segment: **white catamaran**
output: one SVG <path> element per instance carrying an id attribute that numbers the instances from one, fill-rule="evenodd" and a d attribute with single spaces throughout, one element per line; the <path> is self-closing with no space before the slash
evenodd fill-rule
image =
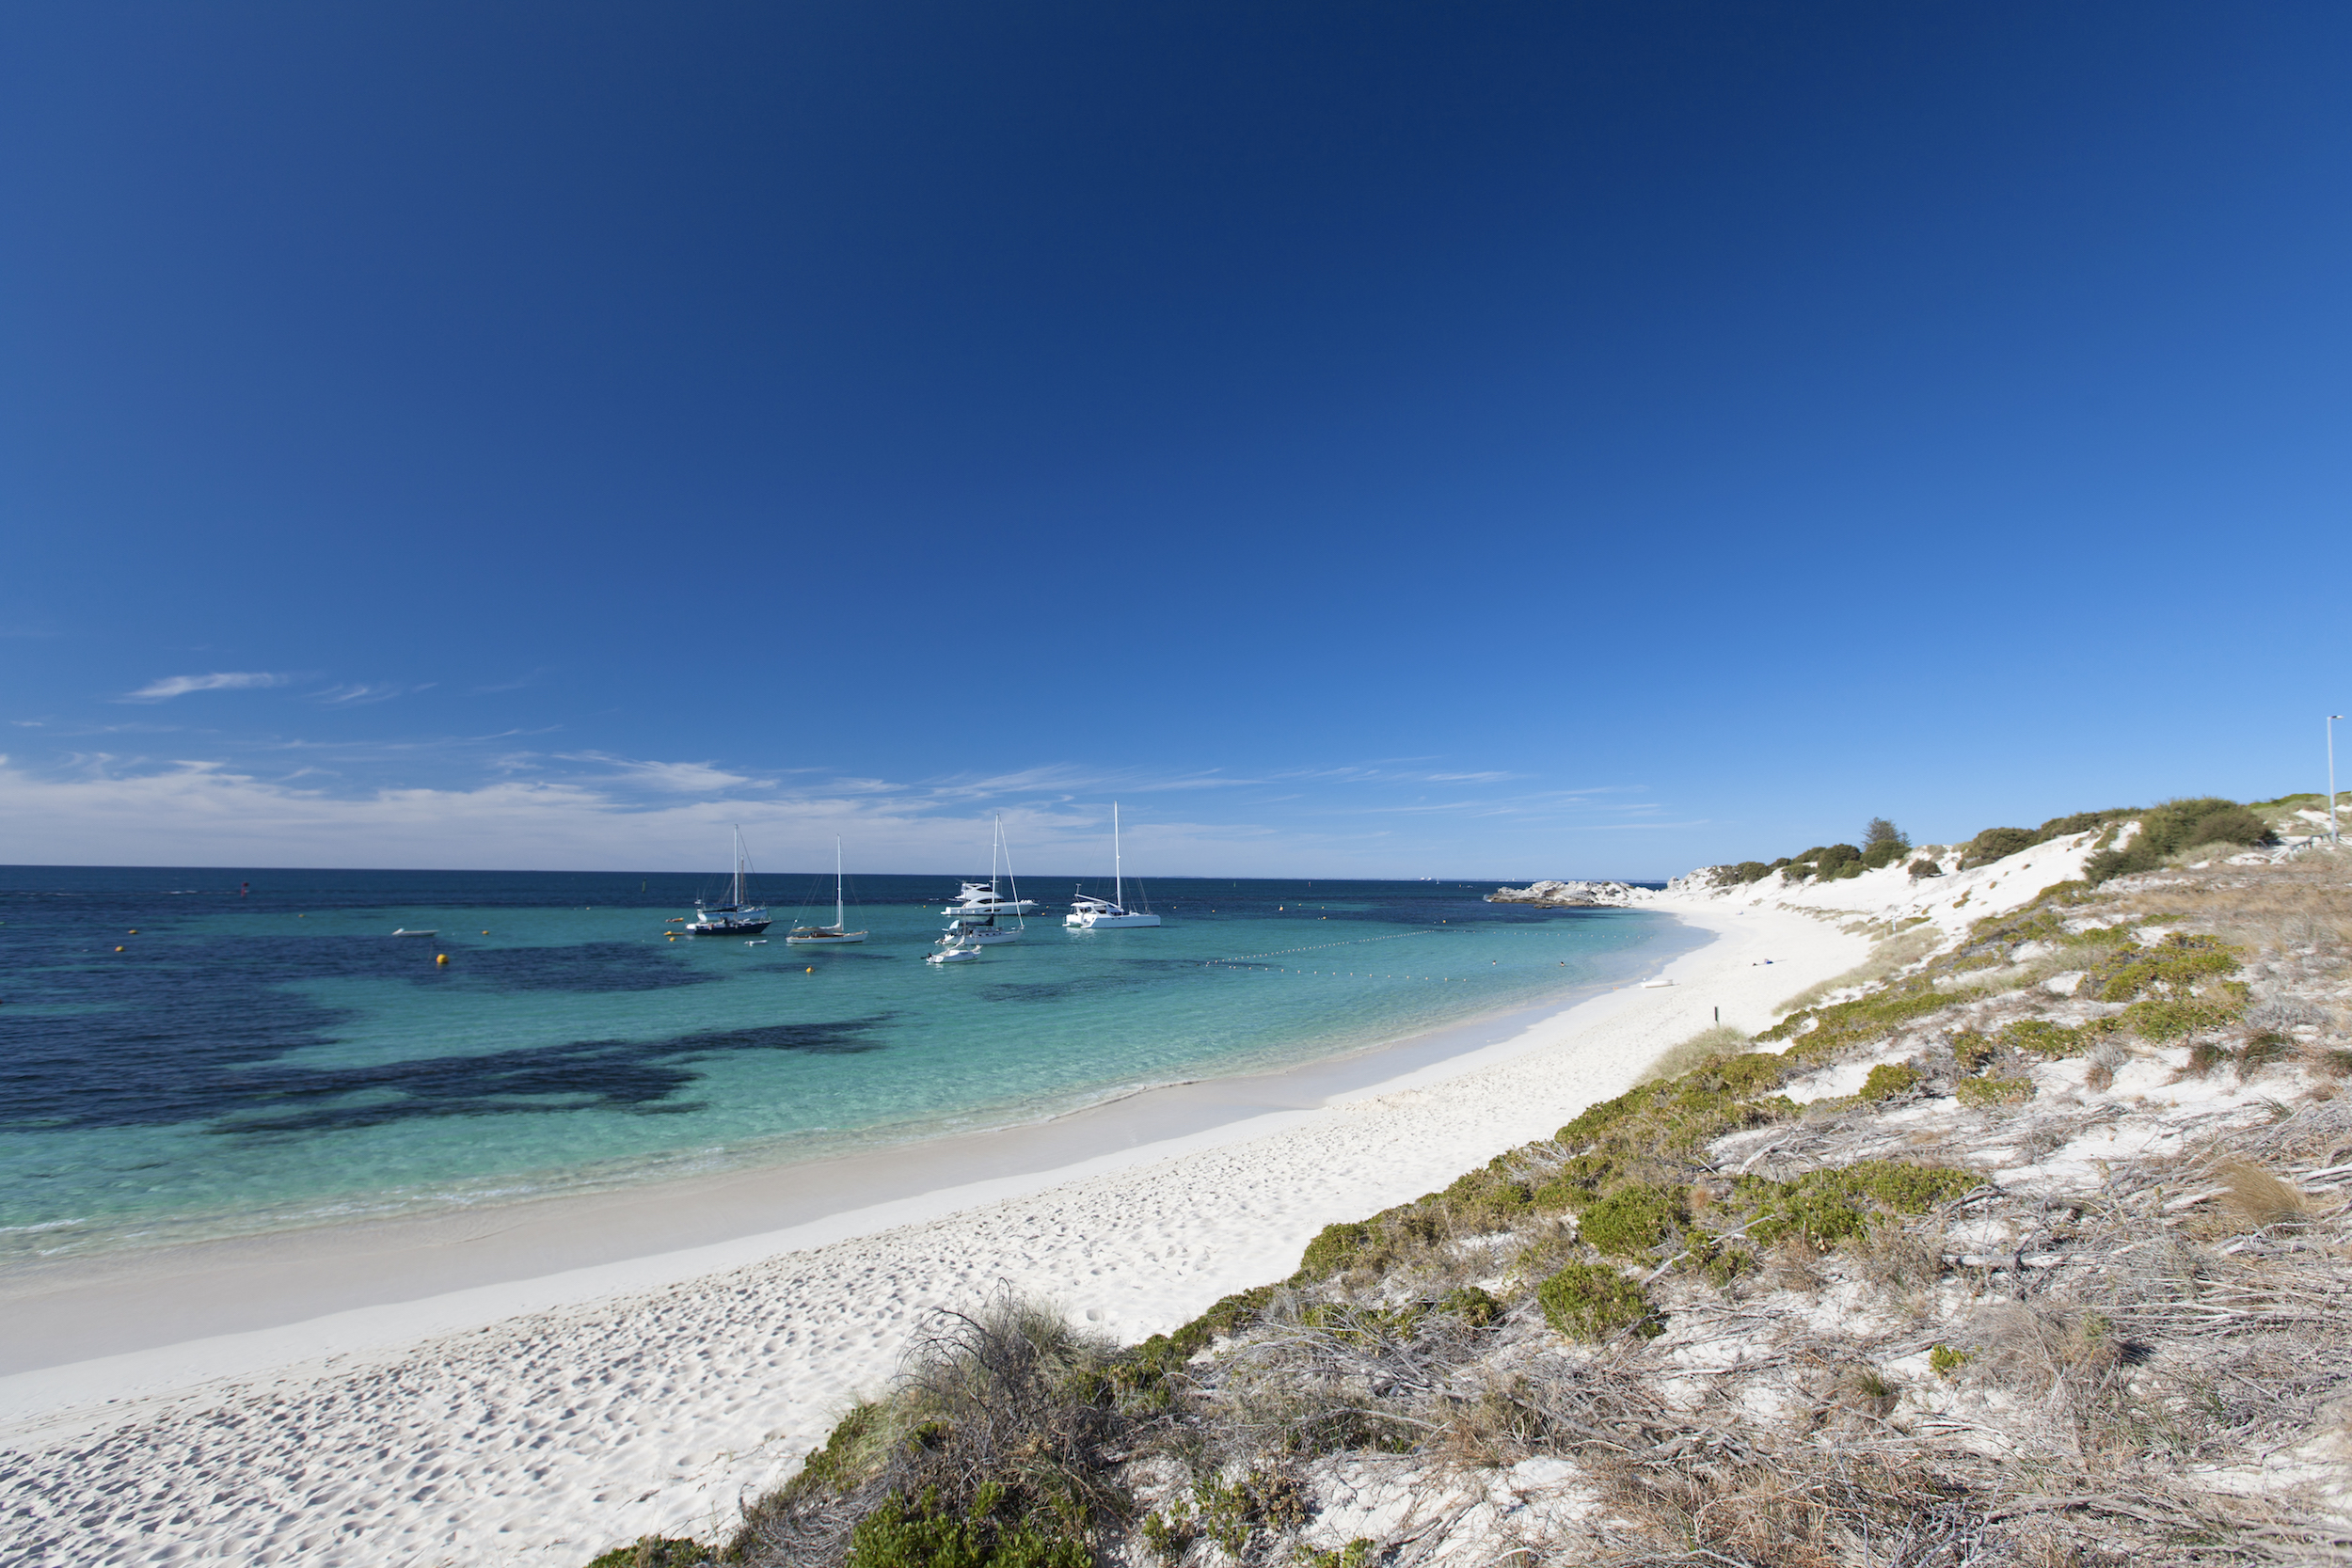
<path id="1" fill-rule="evenodd" d="M 841 839 L 836 836 L 835 920 L 831 926 L 795 927 L 785 939 L 787 945 L 849 944 L 865 942 L 869 933 L 864 930 L 852 932 L 846 929 L 841 864 Z"/>
<path id="2" fill-rule="evenodd" d="M 1123 871 L 1119 846 L 1119 806 L 1114 801 L 1114 854 L 1115 888 L 1113 900 L 1104 900 L 1078 893 L 1074 894 L 1072 912 L 1065 917 L 1065 927 L 1087 929 L 1159 927 L 1162 919 L 1145 908 L 1139 911 L 1131 911 L 1123 906 Z"/>
<path id="3" fill-rule="evenodd" d="M 697 897 L 695 908 L 696 918 L 684 926 L 687 932 L 693 935 L 753 936 L 764 931 L 771 923 L 767 908 L 748 903 L 745 889 L 748 863 L 739 828 L 734 829 L 734 862 L 729 902 L 724 906 L 709 907 Z"/>

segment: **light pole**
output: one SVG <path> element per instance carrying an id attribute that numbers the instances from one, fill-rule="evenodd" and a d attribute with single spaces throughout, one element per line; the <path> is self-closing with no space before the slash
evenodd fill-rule
<path id="1" fill-rule="evenodd" d="M 2339 843 L 2337 821 L 2335 778 L 2333 765 L 2332 737 L 2332 723 L 2344 718 L 2341 715 L 2328 716 L 2326 725 L 2328 783 L 2328 813 L 2331 846 Z"/>

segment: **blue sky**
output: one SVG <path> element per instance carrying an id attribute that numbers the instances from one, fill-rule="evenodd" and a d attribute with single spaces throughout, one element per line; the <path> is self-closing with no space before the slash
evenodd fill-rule
<path id="1" fill-rule="evenodd" d="M 1649 876 L 1849 837 L 1882 812 L 1925 841 L 2185 791 L 2251 796 L 2322 785 L 2321 714 L 2344 708 L 2343 595 L 2352 13 L 2333 5 L 448 5 L 15 7 L 0 30 L 0 862 L 698 868 L 740 820 L 768 865 L 816 863 L 837 831 L 870 870 L 963 867 L 999 810 L 1032 867 L 1091 870 L 1113 796 L 1126 803 L 1132 863 L 1166 874 Z"/>

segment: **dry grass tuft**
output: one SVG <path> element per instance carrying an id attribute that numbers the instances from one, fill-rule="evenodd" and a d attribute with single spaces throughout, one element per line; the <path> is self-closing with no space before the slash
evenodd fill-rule
<path id="1" fill-rule="evenodd" d="M 1724 1057 L 1745 1053 L 1753 1043 L 1751 1037 L 1728 1025 L 1716 1025 L 1671 1048 L 1649 1066 L 1638 1082 L 1645 1084 L 1677 1077 Z"/>
<path id="2" fill-rule="evenodd" d="M 1859 966 L 1806 989 L 1782 1004 L 1778 1011 L 1785 1013 L 1814 1006 L 1830 994 L 1843 989 L 1870 986 L 1884 980 L 1933 952 L 1942 940 L 1942 933 L 1931 926 L 1917 927 L 1881 941 Z"/>
<path id="3" fill-rule="evenodd" d="M 2231 1161 L 2217 1170 L 2225 1188 L 2223 1200 L 2230 1212 L 2254 1229 L 2303 1222 L 2310 1208 L 2300 1190 L 2252 1161 Z"/>

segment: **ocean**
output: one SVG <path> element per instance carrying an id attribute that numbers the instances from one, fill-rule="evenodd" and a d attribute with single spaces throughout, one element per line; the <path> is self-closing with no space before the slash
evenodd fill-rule
<path id="1" fill-rule="evenodd" d="M 832 876 L 757 879 L 776 922 L 764 943 L 670 935 L 720 878 L 649 874 L 0 867 L 0 1265 L 522 1198 L 828 1155 L 1040 1119 L 1158 1085 L 1274 1069 L 1359 1052 L 1446 1025 L 1626 983 L 1697 939 L 1664 916 L 1634 910 L 1541 911 L 1482 901 L 1494 883 L 1166 879 L 1146 885 L 1160 928 L 1066 931 L 1070 879 L 1024 879 L 1041 904 L 1023 939 L 961 966 L 924 964 L 957 877 L 852 878 L 850 926 L 872 933 L 862 946 L 794 949 L 781 941 L 790 924 L 832 919 Z"/>

